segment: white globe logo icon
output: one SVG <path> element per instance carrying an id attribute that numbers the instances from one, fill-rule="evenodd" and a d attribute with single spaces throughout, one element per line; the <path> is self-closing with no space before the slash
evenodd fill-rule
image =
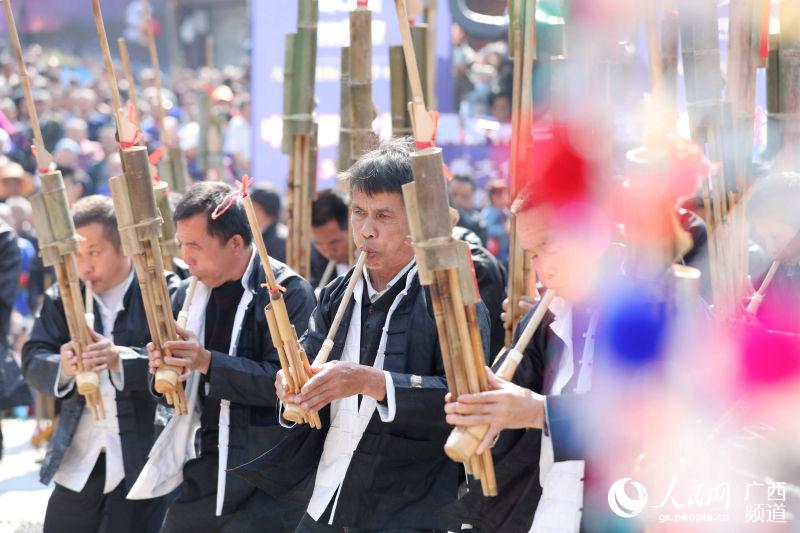
<path id="1" fill-rule="evenodd" d="M 631 478 L 622 478 L 613 483 L 608 492 L 608 504 L 614 514 L 623 518 L 632 518 L 639 515 L 646 505 L 648 497 L 645 487 L 640 483 L 631 480 Z M 625 486 L 629 482 L 636 492 L 636 496 L 632 498 L 625 492 Z"/>

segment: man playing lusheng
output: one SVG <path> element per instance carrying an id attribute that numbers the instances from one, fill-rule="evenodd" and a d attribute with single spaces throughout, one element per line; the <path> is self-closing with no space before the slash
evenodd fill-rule
<path id="1" fill-rule="evenodd" d="M 312 368 L 314 374 L 297 396 L 286 392 L 281 372 L 275 385 L 282 402 L 300 404 L 304 409 L 320 411 L 323 431 L 295 428 L 295 432 L 312 432 L 307 439 L 317 439 L 318 449 L 305 464 L 288 454 L 289 468 L 315 474 L 310 502 L 297 531 L 381 531 L 404 532 L 440 530 L 446 527 L 439 509 L 456 498 L 460 467 L 444 455 L 443 446 L 449 431 L 442 412 L 446 382 L 429 292 L 420 285 L 401 188 L 412 179 L 409 144 L 399 139 L 366 154 L 347 173 L 351 192 L 353 236 L 359 250 L 367 251 L 366 267 L 335 338 L 329 363 Z M 311 359 L 321 348 L 352 271 L 325 287 L 302 342 Z M 481 333 L 486 350 L 488 342 L 488 318 L 482 303 L 479 307 Z"/>
<path id="2" fill-rule="evenodd" d="M 57 428 L 42 466 L 40 477 L 43 483 L 55 482 L 45 517 L 44 530 L 48 532 L 157 532 L 164 516 L 164 501 L 160 498 L 132 501 L 124 498 L 143 467 L 154 438 L 155 400 L 148 391 L 145 346 L 150 340 L 140 289 L 130 260 L 123 253 L 112 201 L 108 197 L 90 196 L 75 203 L 72 210 L 76 231 L 81 237 L 77 258 L 79 278 L 91 281 L 95 295 L 95 314 L 91 344 L 82 352 L 83 362 L 94 366 L 100 375 L 100 393 L 106 416 L 104 420 L 94 420 L 83 397 L 76 392 L 74 379 L 77 369 L 77 352 L 71 340 L 58 287 L 53 285 L 46 293 L 43 306 L 22 353 L 22 369 L 28 383 L 41 392 L 61 398 L 61 410 Z M 177 288 L 178 278 L 169 274 L 170 290 Z"/>

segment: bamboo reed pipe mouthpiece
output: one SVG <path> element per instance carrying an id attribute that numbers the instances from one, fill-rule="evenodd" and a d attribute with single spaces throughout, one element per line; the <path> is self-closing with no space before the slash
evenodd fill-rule
<path id="1" fill-rule="evenodd" d="M 90 327 L 88 328 L 94 329 L 94 324 L 95 318 L 93 310 L 94 306 L 94 296 L 92 283 L 90 280 L 86 280 L 85 283 L 86 292 L 85 293 L 85 314 L 86 324 Z"/>
<path id="2" fill-rule="evenodd" d="M 746 311 L 753 316 L 757 314 L 766 292 L 780 265 L 780 261 L 774 261 L 771 265 L 765 277 L 756 293 L 752 297 L 747 306 Z"/>
<path id="3" fill-rule="evenodd" d="M 314 365 L 320 365 L 326 363 L 334 344 L 334 340 L 339 328 L 347 307 L 351 299 L 356 285 L 362 276 L 367 253 L 363 250 L 359 255 L 351 277 L 349 281 L 342 299 L 339 304 L 327 336 L 319 352 L 314 360 Z"/>

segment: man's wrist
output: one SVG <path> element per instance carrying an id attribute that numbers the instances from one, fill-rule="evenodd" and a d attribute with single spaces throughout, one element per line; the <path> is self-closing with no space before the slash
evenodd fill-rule
<path id="1" fill-rule="evenodd" d="M 527 391 L 529 407 L 531 408 L 527 409 L 528 415 L 529 413 L 527 426 L 536 429 L 541 429 L 543 426 L 545 415 L 544 403 L 545 397 L 532 391 Z"/>
<path id="2" fill-rule="evenodd" d="M 197 369 L 203 374 L 206 375 L 209 373 L 212 356 L 210 351 L 206 349 L 203 349 L 202 356 L 203 363 L 201 367 Z"/>
<path id="3" fill-rule="evenodd" d="M 380 402 L 386 397 L 386 384 L 383 372 L 372 367 L 363 367 L 363 370 L 367 373 L 365 381 L 365 388 L 364 395 L 369 396 Z"/>

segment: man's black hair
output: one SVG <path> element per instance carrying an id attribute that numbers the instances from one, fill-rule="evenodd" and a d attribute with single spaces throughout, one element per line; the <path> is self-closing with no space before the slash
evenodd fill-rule
<path id="1" fill-rule="evenodd" d="M 472 187 L 473 191 L 476 190 L 476 184 L 474 180 L 471 176 L 464 174 L 454 174 L 452 180 L 470 185 Z"/>
<path id="2" fill-rule="evenodd" d="M 262 186 L 257 186 L 249 192 L 252 201 L 262 209 L 265 213 L 276 221 L 280 218 L 281 210 L 281 199 L 278 193 L 274 190 L 268 187 Z"/>
<path id="3" fill-rule="evenodd" d="M 226 244 L 234 235 L 240 235 L 246 245 L 250 245 L 252 241 L 252 234 L 248 222 L 244 206 L 241 199 L 237 198 L 224 213 L 215 220 L 211 216 L 214 211 L 233 191 L 232 186 L 219 182 L 201 182 L 194 185 L 185 193 L 176 206 L 173 218 L 176 223 L 199 214 L 204 214 L 207 221 L 207 230 L 210 235 L 218 239 L 222 244 Z"/>
<path id="4" fill-rule="evenodd" d="M 92 195 L 80 199 L 75 202 L 71 209 L 72 213 L 73 222 L 76 229 L 95 223 L 100 224 L 103 229 L 103 237 L 111 243 L 116 251 L 121 251 L 121 238 L 118 229 L 118 225 L 115 213 L 113 201 L 110 197 L 99 195 Z"/>
<path id="5" fill-rule="evenodd" d="M 776 219 L 800 230 L 800 174 L 793 172 L 782 172 L 769 175 L 755 182 L 750 191 L 750 195 L 747 204 L 747 215 L 749 219 L 767 217 Z"/>
<path id="6" fill-rule="evenodd" d="M 342 192 L 331 189 L 327 189 L 318 192 L 317 198 L 312 205 L 312 227 L 318 227 L 323 226 L 332 220 L 336 221 L 341 230 L 346 230 L 348 226 L 349 211 L 347 202 Z"/>
<path id="7" fill-rule="evenodd" d="M 402 185 L 413 181 L 413 177 L 410 158 L 412 151 L 412 139 L 408 138 L 400 138 L 384 143 L 380 147 L 365 154 L 354 163 L 351 168 L 343 173 L 342 178 L 348 180 L 351 194 L 356 191 L 372 196 L 382 193 L 393 193 L 402 195 Z"/>

